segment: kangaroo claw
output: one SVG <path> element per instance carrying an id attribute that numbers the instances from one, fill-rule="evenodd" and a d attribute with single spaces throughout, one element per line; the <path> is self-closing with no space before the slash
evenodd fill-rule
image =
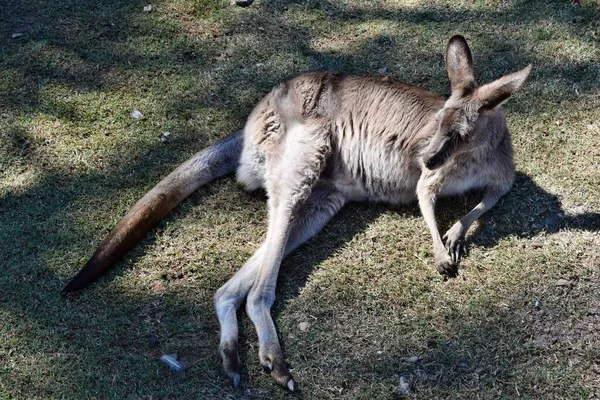
<path id="1" fill-rule="evenodd" d="M 464 235 L 460 226 L 457 228 L 453 227 L 442 238 L 445 243 L 445 246 L 451 259 L 453 263 L 458 264 L 462 256 L 465 254 L 466 246 Z"/>

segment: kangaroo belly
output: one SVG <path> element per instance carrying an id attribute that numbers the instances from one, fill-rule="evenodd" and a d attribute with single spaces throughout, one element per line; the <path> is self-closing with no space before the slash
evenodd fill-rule
<path id="1" fill-rule="evenodd" d="M 349 199 L 355 201 L 380 201 L 395 204 L 404 204 L 417 200 L 416 189 L 420 174 L 420 168 L 408 156 L 398 149 L 392 146 L 386 147 L 378 146 L 375 142 L 368 145 L 360 143 L 338 143 L 333 161 L 335 165 L 333 182 L 336 188 L 342 192 Z"/>

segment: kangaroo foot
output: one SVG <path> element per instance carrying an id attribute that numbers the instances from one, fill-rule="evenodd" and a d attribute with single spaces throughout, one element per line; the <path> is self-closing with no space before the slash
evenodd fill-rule
<path id="1" fill-rule="evenodd" d="M 232 380 L 234 387 L 238 387 L 240 382 L 240 376 L 241 370 L 239 360 L 237 347 L 237 343 L 227 343 L 219 347 L 219 355 L 222 361 L 223 367 L 228 377 Z"/>
<path id="2" fill-rule="evenodd" d="M 262 349 L 259 353 L 260 362 L 266 372 L 269 372 L 272 378 L 281 386 L 291 391 L 296 390 L 296 385 L 280 350 L 278 344 L 275 348 L 269 349 Z"/>

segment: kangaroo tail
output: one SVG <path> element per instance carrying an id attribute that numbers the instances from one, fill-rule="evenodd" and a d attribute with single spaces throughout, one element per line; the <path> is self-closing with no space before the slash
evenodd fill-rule
<path id="1" fill-rule="evenodd" d="M 88 262 L 72 280 L 61 291 L 62 295 L 84 288 L 113 266 L 123 255 L 139 241 L 171 210 L 202 185 L 226 174 L 234 172 L 237 167 L 242 149 L 243 134 L 240 130 L 199 152 L 180 166 L 161 181 L 137 202 L 133 207 L 120 221 L 98 248 Z"/>

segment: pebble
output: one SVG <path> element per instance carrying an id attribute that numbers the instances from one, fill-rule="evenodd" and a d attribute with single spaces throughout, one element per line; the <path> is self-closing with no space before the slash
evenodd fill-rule
<path id="1" fill-rule="evenodd" d="M 306 331 L 310 327 L 310 323 L 306 322 L 301 322 L 298 326 L 301 331 Z"/>
<path id="2" fill-rule="evenodd" d="M 400 378 L 400 384 L 397 390 L 398 394 L 402 394 L 403 395 L 412 393 L 410 377 L 402 376 Z"/>
<path id="3" fill-rule="evenodd" d="M 572 280 L 562 279 L 558 279 L 555 284 L 555 286 L 565 287 L 569 287 L 574 286 L 575 282 Z"/>
<path id="4" fill-rule="evenodd" d="M 136 109 L 134 109 L 131 113 L 131 117 L 135 119 L 142 119 L 144 117 L 143 113 Z"/>

